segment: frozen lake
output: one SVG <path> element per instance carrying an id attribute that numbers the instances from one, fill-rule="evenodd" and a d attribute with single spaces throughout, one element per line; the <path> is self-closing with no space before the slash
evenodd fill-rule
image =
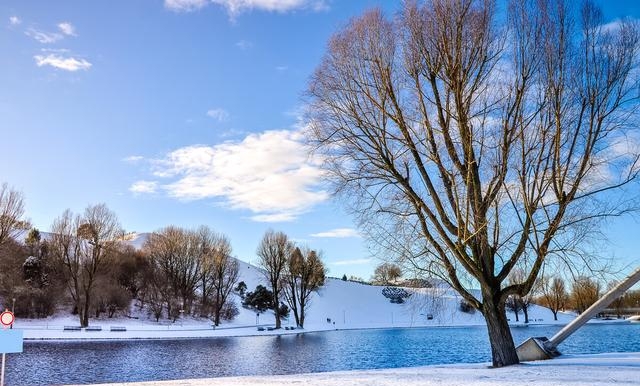
<path id="1" fill-rule="evenodd" d="M 214 338 L 187 340 L 140 340 L 85 342 L 26 342 L 23 354 L 10 354 L 7 358 L 7 385 L 40 385 L 82 383 L 95 383 L 200 378 L 241 375 L 266 375 L 417 366 L 433 364 L 485 362 L 491 360 L 485 327 L 465 327 L 461 328 L 433 328 L 336 331 L 284 336 Z M 560 346 L 560 351 L 566 354 L 579 354 L 609 352 L 640 352 L 640 324 L 601 324 L 585 326 Z M 512 333 L 517 344 L 531 336 L 551 336 L 560 329 L 556 326 L 533 326 L 526 328 L 513 328 Z"/>

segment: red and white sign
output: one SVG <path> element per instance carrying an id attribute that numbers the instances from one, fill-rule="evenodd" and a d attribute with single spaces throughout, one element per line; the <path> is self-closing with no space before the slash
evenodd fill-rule
<path id="1" fill-rule="evenodd" d="M 12 325 L 13 324 L 15 319 L 13 313 L 7 310 L 7 311 L 2 312 L 0 315 L 0 322 L 3 326 L 7 327 Z"/>

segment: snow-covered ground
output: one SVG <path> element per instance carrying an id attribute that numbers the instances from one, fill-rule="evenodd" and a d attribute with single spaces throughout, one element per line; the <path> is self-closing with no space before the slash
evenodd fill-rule
<path id="1" fill-rule="evenodd" d="M 422 386 L 443 385 L 454 386 L 458 385 L 473 386 L 516 386 L 526 385 L 555 386 L 586 386 L 637 385 L 640 374 L 640 353 L 618 353 L 610 354 L 571 356 L 563 356 L 554 360 L 532 362 L 510 367 L 495 369 L 488 368 L 488 364 L 457 365 L 375 370 L 319 373 L 295 375 L 273 376 L 228 377 L 224 378 L 144 382 L 126 384 L 130 386 L 168 386 L 172 385 L 189 386 L 221 385 L 230 386 L 252 385 L 273 386 L 302 385 L 309 386 L 331 386 L 335 385 L 348 386 L 362 385 L 373 386 Z"/>
<path id="2" fill-rule="evenodd" d="M 324 287 L 313 298 L 305 321 L 305 331 L 318 331 L 338 329 L 356 329 L 371 328 L 485 325 L 481 313 L 462 313 L 459 308 L 461 298 L 449 288 L 419 289 L 402 304 L 393 304 L 382 295 L 382 287 L 328 278 Z M 90 319 L 90 327 L 100 327 L 102 331 L 65 331 L 64 326 L 79 326 L 78 318 L 68 313 L 61 313 L 51 318 L 27 320 L 18 318 L 13 328 L 23 329 L 25 339 L 114 339 L 189 338 L 223 336 L 237 336 L 299 333 L 299 330 L 258 331 L 255 325 L 270 326 L 274 324 L 273 313 L 269 312 L 256 316 L 256 312 L 240 307 L 240 298 L 233 295 L 241 313 L 232 321 L 223 323 L 214 329 L 211 320 L 187 317 L 173 322 L 164 318 L 157 322 L 145 312 L 132 305 L 131 317 Z M 546 308 L 532 305 L 529 314 L 531 324 L 567 324 L 574 316 L 567 314 L 559 314 L 558 321 L 554 321 L 552 313 Z M 265 284 L 262 272 L 248 263 L 240 262 L 240 280 L 245 282 L 250 292 L 259 284 Z M 292 316 L 283 322 L 283 327 L 292 327 L 296 324 Z M 111 331 L 111 327 L 125 327 L 126 331 Z M 508 316 L 515 323 L 515 316 L 511 312 Z M 525 319 L 520 313 L 520 324 Z"/>

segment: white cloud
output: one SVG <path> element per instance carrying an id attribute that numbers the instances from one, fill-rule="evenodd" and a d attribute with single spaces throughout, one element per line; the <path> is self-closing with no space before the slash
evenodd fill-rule
<path id="1" fill-rule="evenodd" d="M 314 11 L 328 10 L 328 6 L 326 0 L 165 0 L 165 7 L 176 12 L 191 12 L 202 8 L 209 4 L 215 4 L 226 8 L 229 14 L 233 16 L 246 11 L 256 10 L 260 10 L 272 12 L 286 12 L 298 9 L 310 9 Z"/>
<path id="2" fill-rule="evenodd" d="M 77 36 L 75 32 L 75 28 L 71 23 L 67 22 L 62 22 L 57 25 L 59 29 L 64 35 L 71 36 Z"/>
<path id="3" fill-rule="evenodd" d="M 158 187 L 158 183 L 155 181 L 150 181 L 140 180 L 131 185 L 132 186 L 128 189 L 135 194 L 148 194 L 155 193 Z"/>
<path id="4" fill-rule="evenodd" d="M 164 4 L 166 8 L 170 9 L 170 10 L 178 12 L 189 12 L 194 11 L 203 7 L 209 3 L 209 0 L 165 0 Z"/>
<path id="5" fill-rule="evenodd" d="M 16 26 L 21 24 L 22 22 L 22 21 L 19 17 L 15 16 L 11 16 L 10 18 L 9 16 L 9 24 L 12 26 Z"/>
<path id="6" fill-rule="evenodd" d="M 215 108 L 207 111 L 206 115 L 220 122 L 223 122 L 228 120 L 229 119 L 229 115 L 227 111 L 221 108 Z"/>
<path id="7" fill-rule="evenodd" d="M 34 58 L 36 61 L 37 66 L 41 67 L 46 65 L 51 66 L 58 69 L 74 72 L 80 70 L 87 70 L 93 65 L 84 59 L 79 59 L 72 57 L 64 57 L 60 55 L 52 54 L 45 55 L 35 55 Z"/>
<path id="8" fill-rule="evenodd" d="M 225 7 L 230 15 L 236 15 L 245 11 L 257 10 L 261 10 L 273 12 L 285 12 L 297 9 L 311 9 L 315 11 L 327 9 L 327 5 L 325 1 L 321 0 L 210 0 L 214 3 Z"/>
<path id="9" fill-rule="evenodd" d="M 232 209 L 243 209 L 253 213 L 252 220 L 262 222 L 274 222 L 291 221 L 317 204 L 328 199 L 328 194 L 319 188 L 321 172 L 318 160 L 309 157 L 307 148 L 302 143 L 302 134 L 298 131 L 281 130 L 250 134 L 240 141 L 229 141 L 212 146 L 197 145 L 180 148 L 168 154 L 164 159 L 155 161 L 153 174 L 157 177 L 174 179 L 161 187 L 172 197 L 189 200 L 213 198 L 221 199 L 223 204 Z"/>
<path id="10" fill-rule="evenodd" d="M 362 237 L 357 230 L 350 228 L 337 228 L 328 231 L 312 234 L 311 233 L 311 237 L 322 238 L 341 238 Z"/>
<path id="11" fill-rule="evenodd" d="M 289 67 L 287 66 L 276 66 L 276 70 L 281 72 L 284 71 L 288 70 Z"/>
<path id="12" fill-rule="evenodd" d="M 60 40 L 65 36 L 59 33 L 53 33 L 41 31 L 31 28 L 24 32 L 28 36 L 43 44 L 49 44 L 54 43 Z"/>
<path id="13" fill-rule="evenodd" d="M 131 155 L 133 156 L 129 156 L 122 159 L 125 162 L 132 163 L 136 163 L 143 160 L 144 158 L 143 156 L 135 155 Z"/>
<path id="14" fill-rule="evenodd" d="M 235 45 L 242 50 L 247 50 L 253 47 L 253 43 L 249 41 L 245 40 L 239 40 Z"/>
<path id="15" fill-rule="evenodd" d="M 363 258 L 363 259 L 343 260 L 330 263 L 332 265 L 342 266 L 351 265 L 363 265 L 371 263 L 372 260 Z"/>
<path id="16" fill-rule="evenodd" d="M 256 215 L 249 218 L 256 222 L 274 223 L 281 222 L 289 222 L 295 220 L 299 214 L 294 212 L 287 212 L 283 213 L 267 214 Z"/>

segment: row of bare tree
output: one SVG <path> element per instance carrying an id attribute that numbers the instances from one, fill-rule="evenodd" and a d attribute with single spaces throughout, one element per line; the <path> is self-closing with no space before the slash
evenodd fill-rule
<path id="1" fill-rule="evenodd" d="M 124 241 L 125 235 L 115 213 L 104 204 L 90 205 L 79 215 L 67 210 L 54 220 L 50 233 L 43 237 L 37 229 L 32 229 L 24 239 L 24 244 L 17 241 L 28 227 L 22 219 L 24 212 L 23 194 L 3 183 L 0 190 L 0 265 L 4 268 L 0 274 L 0 297 L 8 307 L 8 301 L 16 298 L 18 305 L 17 313 L 22 316 L 41 317 L 49 315 L 68 297 L 83 327 L 88 325 L 90 316 L 107 312 L 110 316 L 119 311 L 128 312 L 132 300 L 138 300 L 138 305 L 147 309 L 158 320 L 164 316 L 175 320 L 182 314 L 210 317 L 216 325 L 237 315 L 238 309 L 230 297 L 239 276 L 239 263 L 233 256 L 229 238 L 205 226 L 193 230 L 170 226 L 151 233 L 139 251 Z M 303 327 L 311 296 L 324 284 L 326 270 L 318 253 L 310 248 L 297 246 L 283 232 L 266 231 L 257 251 L 260 264 L 271 287 L 277 328 L 281 323 L 281 303 L 286 303 L 292 311 L 297 325 Z"/>

